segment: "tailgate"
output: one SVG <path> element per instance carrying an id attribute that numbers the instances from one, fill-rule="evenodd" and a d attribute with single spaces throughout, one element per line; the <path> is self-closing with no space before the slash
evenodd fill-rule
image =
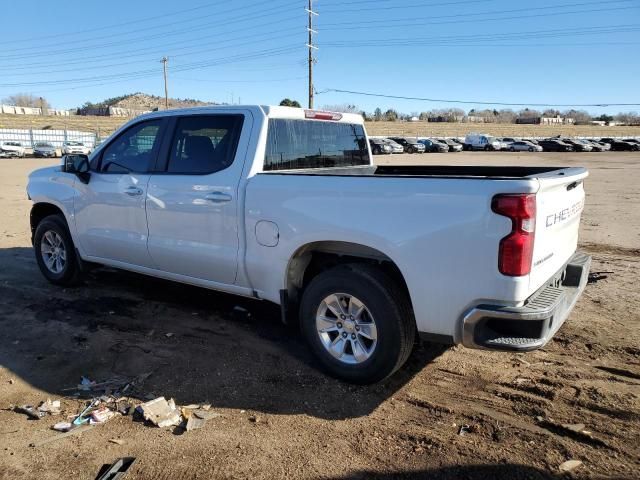
<path id="1" fill-rule="evenodd" d="M 568 168 L 537 177 L 540 186 L 536 196 L 536 227 L 532 266 L 529 289 L 533 291 L 545 284 L 570 258 L 575 251 L 577 246 L 580 218 L 584 206 L 585 196 L 583 181 L 589 174 L 584 168 Z"/>

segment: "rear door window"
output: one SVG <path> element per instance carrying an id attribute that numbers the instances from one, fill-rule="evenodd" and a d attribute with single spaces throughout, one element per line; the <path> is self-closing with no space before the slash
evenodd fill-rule
<path id="1" fill-rule="evenodd" d="M 264 171 L 276 170 L 360 166 L 369 165 L 370 161 L 363 125 L 327 121 L 288 119 L 269 119 Z"/>
<path id="2" fill-rule="evenodd" d="M 195 116 L 182 117 L 177 120 L 166 172 L 177 174 L 210 174 L 226 169 L 233 163 L 242 127 L 243 115 L 193 115 Z"/>

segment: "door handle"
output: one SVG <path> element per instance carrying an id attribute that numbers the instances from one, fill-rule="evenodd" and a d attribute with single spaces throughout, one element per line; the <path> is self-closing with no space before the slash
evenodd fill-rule
<path id="1" fill-rule="evenodd" d="M 221 192 L 213 192 L 206 195 L 205 199 L 213 203 L 226 203 L 231 201 L 232 200 L 232 196 L 228 194 Z"/>
<path id="2" fill-rule="evenodd" d="M 133 186 L 129 186 L 125 191 L 126 194 L 130 196 L 138 196 L 143 194 L 143 190 L 140 188 Z"/>

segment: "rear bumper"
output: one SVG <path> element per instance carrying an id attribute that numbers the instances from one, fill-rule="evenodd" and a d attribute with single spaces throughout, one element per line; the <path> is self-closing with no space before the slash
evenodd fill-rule
<path id="1" fill-rule="evenodd" d="M 592 257 L 581 253 L 575 253 L 566 265 L 559 271 L 539 290 L 526 301 L 524 306 L 516 307 L 488 304 L 479 305 L 472 309 L 464 316 L 462 342 L 465 347 L 498 350 L 525 351 L 538 349 L 546 344 L 563 324 L 586 286 Z"/>

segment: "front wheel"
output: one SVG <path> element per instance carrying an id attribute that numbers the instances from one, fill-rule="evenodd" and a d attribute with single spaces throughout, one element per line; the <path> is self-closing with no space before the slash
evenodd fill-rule
<path id="1" fill-rule="evenodd" d="M 46 216 L 37 226 L 34 237 L 34 249 L 37 263 L 40 270 L 47 280 L 54 284 L 68 286 L 77 284 L 81 275 L 81 271 L 72 240 L 64 217 L 59 214 Z"/>
<path id="2" fill-rule="evenodd" d="M 367 265 L 353 264 L 333 268 L 316 276 L 307 287 L 303 295 L 300 310 L 301 327 L 304 335 L 312 350 L 324 367 L 331 375 L 350 382 L 361 384 L 377 382 L 391 375 L 404 364 L 412 350 L 416 329 L 414 317 L 406 293 L 399 288 L 394 281 L 378 269 Z"/>

